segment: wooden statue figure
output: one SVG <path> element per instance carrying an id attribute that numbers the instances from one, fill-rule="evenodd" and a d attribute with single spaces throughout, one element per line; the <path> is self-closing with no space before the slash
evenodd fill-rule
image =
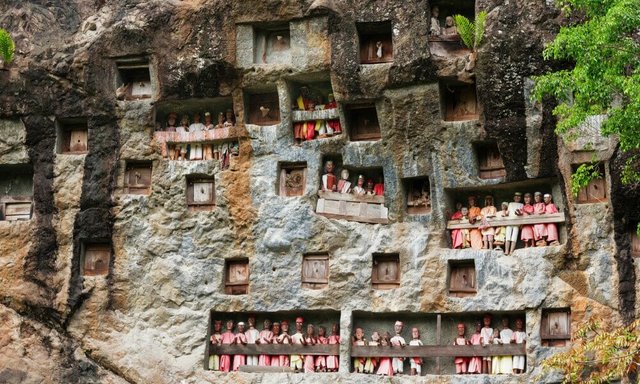
<path id="1" fill-rule="evenodd" d="M 235 336 L 232 344 L 236 344 L 247 345 L 246 335 L 244 334 L 245 328 L 245 322 L 238 322 L 237 327 L 239 332 Z M 233 360 L 233 371 L 237 371 L 241 365 L 246 365 L 246 355 L 240 354 L 235 354 Z"/>
<path id="2" fill-rule="evenodd" d="M 481 357 L 472 357 L 469 361 L 468 370 L 467 368 L 467 373 L 472 374 L 478 374 L 482 373 L 483 362 Z M 468 341 L 472 345 L 482 345 L 482 336 L 481 334 L 482 326 L 481 322 L 477 321 L 475 325 L 475 332 Z"/>
<path id="3" fill-rule="evenodd" d="M 459 249 L 463 247 L 463 234 L 461 229 L 453 229 L 451 231 L 452 249 Z M 461 210 L 462 208 L 462 203 L 458 202 L 456 204 L 456 212 L 448 219 L 453 220 L 461 220 L 463 217 Z"/>
<path id="4" fill-rule="evenodd" d="M 546 246 L 547 230 L 546 224 L 535 224 L 533 227 L 534 235 L 534 239 L 536 243 L 536 246 Z M 534 215 L 541 215 L 545 214 L 546 210 L 546 204 L 542 201 L 543 197 L 541 192 L 534 192 Z"/>
<path id="5" fill-rule="evenodd" d="M 277 322 L 273 322 L 272 329 L 272 339 L 271 343 L 276 344 L 280 344 L 282 339 L 284 342 L 284 338 L 281 338 L 282 335 L 281 330 L 281 326 L 280 322 L 275 321 Z M 288 356 L 280 355 L 270 355 L 270 366 L 283 366 L 280 362 L 286 360 L 287 365 L 283 365 L 288 367 Z M 288 339 L 287 343 L 288 345 Z M 287 337 L 288 338 L 288 334 Z"/>
<path id="6" fill-rule="evenodd" d="M 351 187 L 352 183 L 349 180 L 349 171 L 346 169 L 342 169 L 341 174 L 341 178 L 338 182 L 337 188 L 337 192 L 346 194 L 351 193 Z"/>
<path id="7" fill-rule="evenodd" d="M 410 360 L 411 369 L 410 374 L 415 375 L 421 376 L 421 368 L 423 361 L 421 357 L 411 357 Z M 412 339 L 409 343 L 410 346 L 424 346 L 420 338 L 420 332 L 415 326 L 412 330 Z"/>
<path id="8" fill-rule="evenodd" d="M 499 227 L 495 227 L 494 241 L 494 245 L 496 250 L 501 251 L 501 247 L 505 245 L 506 235 L 506 226 L 501 226 Z M 501 218 L 508 217 L 509 214 L 508 209 L 508 202 L 501 202 L 501 210 L 497 212 L 496 217 Z"/>
<path id="9" fill-rule="evenodd" d="M 333 191 L 337 191 L 337 177 L 333 174 L 334 170 L 334 165 L 333 161 L 325 161 L 324 173 L 321 179 L 322 181 L 322 191 L 332 192 Z"/>
<path id="10" fill-rule="evenodd" d="M 457 336 L 454 340 L 453 345 L 468 345 L 469 343 L 465 336 L 466 328 L 462 322 L 457 325 Z M 463 374 L 467 373 L 468 362 L 468 358 L 464 357 L 455 357 L 454 361 L 456 368 L 456 374 Z"/>
<path id="11" fill-rule="evenodd" d="M 272 331 L 272 325 L 270 319 L 265 319 L 263 323 L 263 327 L 262 331 L 260 331 L 258 339 L 256 340 L 256 344 L 262 345 L 265 344 L 269 344 L 273 342 L 274 335 Z M 259 355 L 258 361 L 258 365 L 263 366 L 271 366 L 271 356 L 262 354 L 264 355 Z"/>
<path id="12" fill-rule="evenodd" d="M 164 129 L 168 132 L 176 132 L 177 124 L 177 114 L 174 112 L 170 112 L 168 116 L 166 129 Z"/>
<path id="13" fill-rule="evenodd" d="M 227 345 L 233 344 L 236 338 L 233 332 L 234 323 L 233 320 L 227 320 L 226 325 L 226 330 L 221 336 L 220 344 Z M 227 372 L 231 371 L 231 363 L 232 363 L 230 355 L 221 355 L 220 360 L 220 371 Z"/>
<path id="14" fill-rule="evenodd" d="M 221 339 L 222 321 L 220 320 L 214 320 L 214 328 L 213 333 L 210 338 L 211 345 L 216 345 L 221 343 Z M 220 355 L 209 355 L 209 369 L 216 371 L 220 370 Z"/>
<path id="15" fill-rule="evenodd" d="M 366 193 L 366 189 L 365 191 L 364 184 L 365 180 L 363 175 L 359 175 L 357 179 L 357 184 L 353 189 L 353 194 L 361 196 L 364 196 Z"/>
<path id="16" fill-rule="evenodd" d="M 208 131 L 213 130 L 215 126 L 214 125 L 212 121 L 212 117 L 210 112 L 205 112 L 205 114 L 204 131 Z M 212 144 L 204 144 L 203 147 L 203 159 L 208 160 L 209 160 L 213 159 L 213 155 Z"/>
<path id="17" fill-rule="evenodd" d="M 500 374 L 501 372 L 501 362 L 502 356 L 492 356 L 491 369 L 490 373 L 493 374 Z M 500 335 L 500 330 L 496 327 L 492 336 L 492 344 L 496 345 L 500 345 L 503 344 Z M 511 359 L 510 355 L 508 359 Z"/>
<path id="18" fill-rule="evenodd" d="M 235 116 L 232 109 L 227 109 L 226 112 L 225 118 L 224 127 L 231 127 L 235 126 Z"/>
<path id="19" fill-rule="evenodd" d="M 500 336 L 501 344 L 510 344 L 512 340 L 513 336 L 513 331 L 509 327 L 509 320 L 507 317 L 503 317 L 502 322 L 502 328 L 500 331 Z M 506 374 L 511 374 L 513 369 L 513 360 L 512 356 L 501 356 L 499 359 L 499 373 Z"/>
<path id="20" fill-rule="evenodd" d="M 492 344 L 493 330 L 491 326 L 492 318 L 490 314 L 485 314 L 483 318 L 483 326 L 480 332 L 481 338 L 481 344 L 484 346 Z M 482 374 L 491 374 L 492 360 L 491 356 L 483 356 L 482 359 Z"/>
<path id="21" fill-rule="evenodd" d="M 490 194 L 485 197 L 485 202 L 484 206 L 481 210 L 481 225 L 479 228 L 481 232 L 482 238 L 482 249 L 493 249 L 494 238 L 495 232 L 495 228 L 489 224 L 489 220 L 495 217 L 497 212 L 496 208 L 493 203 L 493 198 Z"/>
<path id="22" fill-rule="evenodd" d="M 364 338 L 364 332 L 361 327 L 357 327 L 354 334 L 353 341 L 353 346 L 366 346 L 367 344 Z M 354 372 L 360 373 L 364 373 L 365 364 L 366 358 L 362 357 L 357 357 L 353 359 Z"/>
<path id="23" fill-rule="evenodd" d="M 302 345 L 306 345 L 306 341 L 302 332 L 303 328 L 303 317 L 297 317 L 295 323 L 296 333 L 291 336 L 291 344 Z M 290 356 L 290 366 L 296 373 L 302 371 L 304 362 L 302 355 L 295 354 Z M 282 332 L 285 332 L 284 328 Z"/>
<path id="24" fill-rule="evenodd" d="M 393 376 L 394 372 L 392 361 L 391 357 L 381 357 L 379 363 L 379 367 L 377 373 L 379 375 L 389 376 Z M 390 338 L 390 334 L 387 332 L 385 332 L 382 337 L 380 343 L 381 346 L 386 347 L 391 345 Z"/>
<path id="25" fill-rule="evenodd" d="M 256 341 L 260 338 L 260 333 L 255 327 L 255 316 L 252 315 L 248 317 L 248 329 L 245 333 L 246 339 L 246 344 L 256 344 Z M 246 359 L 246 364 L 248 365 L 255 366 L 259 364 L 259 359 L 258 355 L 248 355 Z"/>
<path id="26" fill-rule="evenodd" d="M 183 115 L 180 126 L 175 129 L 177 133 L 185 134 L 188 132 L 189 122 L 189 118 L 187 115 Z M 176 154 L 176 159 L 179 156 L 181 160 L 185 160 L 187 152 L 187 144 L 176 144 L 175 148 Z"/>
<path id="27" fill-rule="evenodd" d="M 508 255 L 512 254 L 516 247 L 517 241 L 518 241 L 519 227 L 518 225 L 512 225 L 506 227 L 505 242 L 505 249 L 504 254 Z M 509 203 L 508 208 L 508 215 L 512 217 L 515 216 L 521 216 L 522 212 L 523 204 L 520 202 L 522 195 L 519 191 L 514 194 L 513 202 Z"/>
<path id="28" fill-rule="evenodd" d="M 390 341 L 392 346 L 399 346 L 403 347 L 407 345 L 406 344 L 405 340 L 401 335 L 404 325 L 402 321 L 395 321 L 394 328 L 395 334 Z M 402 374 L 404 371 L 404 357 L 392 357 L 392 366 L 394 374 Z"/>
<path id="29" fill-rule="evenodd" d="M 555 246 L 559 245 L 559 236 L 557 227 L 557 223 L 549 223 L 546 228 L 547 230 L 547 239 L 548 245 Z M 553 214 L 559 212 L 556 206 L 553 202 L 551 194 L 544 194 L 545 210 L 545 214 Z"/>
<path id="30" fill-rule="evenodd" d="M 523 225 L 521 229 L 521 239 L 524 243 L 526 248 L 533 246 L 534 238 L 534 230 L 532 225 Z M 526 216 L 533 215 L 535 211 L 534 207 L 531 203 L 531 193 L 524 193 L 524 204 L 522 210 L 523 215 Z"/>
<path id="31" fill-rule="evenodd" d="M 219 112 L 217 119 L 217 123 L 214 128 L 216 129 L 220 129 L 225 127 L 225 117 L 223 112 Z"/>
<path id="32" fill-rule="evenodd" d="M 367 357 L 365 362 L 364 371 L 365 373 L 374 374 L 376 371 L 378 360 L 376 357 Z M 378 332 L 374 331 L 371 336 L 371 341 L 367 344 L 370 346 L 379 346 L 380 337 Z"/>
<path id="33" fill-rule="evenodd" d="M 462 248 L 469 248 L 471 245 L 470 229 L 461 229 L 462 235 Z M 470 219 L 469 212 L 467 207 L 462 207 L 461 210 L 462 217 L 460 220 L 461 223 L 469 223 Z"/>
<path id="34" fill-rule="evenodd" d="M 305 345 L 311 346 L 318 343 L 317 339 L 315 336 L 315 327 L 311 324 L 307 324 L 307 332 L 304 338 Z M 304 363 L 303 365 L 305 373 L 311 373 L 315 372 L 315 357 L 312 355 L 304 355 Z"/>
<path id="35" fill-rule="evenodd" d="M 318 355 L 315 359 L 315 368 L 316 372 L 326 372 L 327 368 L 327 364 L 326 360 L 327 356 L 322 355 Z M 322 345 L 327 345 L 329 340 L 326 336 L 326 328 L 323 326 L 319 326 L 318 331 L 317 344 Z"/>
<path id="36" fill-rule="evenodd" d="M 202 144 L 196 143 L 191 144 L 191 149 L 189 155 L 189 160 L 203 160 L 203 149 Z M 197 112 L 194 117 L 194 121 L 189 127 L 189 132 L 199 132 L 204 131 L 205 125 L 200 122 L 200 116 Z"/>
<path id="37" fill-rule="evenodd" d="M 376 196 L 383 196 L 384 194 L 384 185 L 383 181 L 381 177 L 379 177 L 376 184 L 375 184 L 373 189 Z"/>
<path id="38" fill-rule="evenodd" d="M 337 372 L 339 368 L 339 356 L 335 355 L 331 355 L 327 357 L 327 371 L 332 372 Z M 341 342 L 338 325 L 339 324 L 335 323 L 332 326 L 332 332 L 328 339 L 328 344 L 331 345 L 340 344 L 340 340 Z"/>
<path id="39" fill-rule="evenodd" d="M 516 329 L 513 333 L 511 340 L 512 343 L 520 344 L 524 344 L 526 341 L 526 334 L 523 329 L 523 320 L 519 318 L 515 320 L 515 327 Z M 513 358 L 513 373 L 520 374 L 524 372 L 525 366 L 525 355 L 514 355 Z"/>
<path id="40" fill-rule="evenodd" d="M 430 33 L 428 33 L 432 36 L 437 36 L 441 35 L 442 32 L 439 20 L 438 21 L 439 14 L 439 10 L 438 6 L 434 6 L 431 10 L 431 18 Z"/>
<path id="41" fill-rule="evenodd" d="M 456 27 L 454 18 L 451 16 L 447 16 L 445 19 L 445 26 L 443 29 L 443 35 L 453 36 L 458 34 L 457 27 Z"/>
<path id="42" fill-rule="evenodd" d="M 371 196 L 375 195 L 374 189 L 374 185 L 373 180 L 372 181 L 371 179 L 366 182 L 365 193 L 366 195 Z"/>
<path id="43" fill-rule="evenodd" d="M 482 220 L 481 208 L 476 205 L 476 196 L 468 196 L 468 208 L 469 222 L 473 224 L 481 220 Z M 474 229 L 469 229 L 469 233 L 471 248 L 476 249 L 482 249 L 482 235 L 480 229 L 472 228 Z"/>
<path id="44" fill-rule="evenodd" d="M 289 328 L 289 324 L 287 320 L 283 320 L 280 324 L 281 332 L 278 338 L 278 344 L 292 344 L 292 337 L 288 333 Z M 279 355 L 280 362 L 279 366 L 283 366 L 286 367 L 290 365 L 290 355 Z"/>
<path id="45" fill-rule="evenodd" d="M 334 135 L 337 135 L 341 133 L 341 126 L 340 121 L 339 119 L 335 119 L 333 120 L 329 120 L 327 121 L 328 133 L 330 133 Z M 325 109 L 333 109 L 337 107 L 337 104 L 334 98 L 334 94 L 329 94 L 328 97 L 328 102 L 329 103 L 325 104 Z"/>

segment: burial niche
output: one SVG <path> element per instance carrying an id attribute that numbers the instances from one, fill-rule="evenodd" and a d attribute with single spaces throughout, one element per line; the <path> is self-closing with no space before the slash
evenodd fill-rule
<path id="1" fill-rule="evenodd" d="M 116 96 L 118 100 L 134 100 L 151 98 L 153 94 L 153 88 L 149 66 L 149 61 L 147 57 L 132 57 L 128 58 L 120 58 L 116 60 L 117 73 L 116 80 Z"/>
<path id="2" fill-rule="evenodd" d="M 360 62 L 363 64 L 372 64 L 393 62 L 392 26 L 390 21 L 383 21 L 381 22 L 360 22 L 356 24 L 359 39 L 360 55 Z"/>
<path id="3" fill-rule="evenodd" d="M 426 214 L 431 212 L 430 185 L 428 177 L 418 177 L 405 179 L 403 181 L 406 193 L 406 197 L 407 213 L 415 215 L 422 214 Z"/>
<path id="4" fill-rule="evenodd" d="M 370 103 L 368 104 L 352 105 L 348 107 L 347 113 L 347 117 L 349 125 L 350 140 L 353 141 L 380 140 L 381 136 L 380 127 L 376 108 L 374 103 Z"/>
<path id="5" fill-rule="evenodd" d="M 32 214 L 33 188 L 33 171 L 32 166 L 25 164 L 19 165 L 0 165 L 0 220 L 12 221 L 21 220 L 29 220 Z"/>
<path id="6" fill-rule="evenodd" d="M 292 102 L 292 117 L 294 132 L 294 137 L 296 144 L 307 141 L 335 136 L 342 134 L 342 129 L 339 117 L 339 108 L 334 98 L 332 87 L 328 73 L 306 75 L 289 83 L 289 89 Z"/>
<path id="7" fill-rule="evenodd" d="M 225 293 L 233 295 L 248 294 L 249 276 L 249 263 L 247 258 L 239 258 L 237 259 L 229 259 L 225 260 Z"/>
<path id="8" fill-rule="evenodd" d="M 547 346 L 556 347 L 565 346 L 567 342 L 571 339 L 571 331 L 570 308 L 549 308 L 542 310 L 541 328 L 540 333 L 543 345 Z"/>
<path id="9" fill-rule="evenodd" d="M 214 177 L 210 176 L 196 175 L 187 176 L 187 206 L 190 211 L 209 211 L 215 209 L 215 190 Z"/>
<path id="10" fill-rule="evenodd" d="M 318 192 L 318 200 L 315 213 L 331 218 L 342 219 L 366 223 L 388 224 L 388 209 L 384 204 L 384 177 L 382 168 L 378 167 L 359 168 L 343 166 L 341 156 L 324 156 L 324 167 L 320 179 L 320 188 Z"/>
<path id="11" fill-rule="evenodd" d="M 265 24 L 258 26 L 254 26 L 254 63 L 259 64 L 287 64 L 291 62 L 290 35 L 289 23 L 276 23 L 272 24 Z"/>
<path id="12" fill-rule="evenodd" d="M 307 167 L 306 162 L 298 162 L 296 163 L 279 163 L 278 195 L 282 196 L 303 196 L 306 183 Z"/>
<path id="13" fill-rule="evenodd" d="M 502 158 L 496 142 L 482 142 L 474 144 L 474 149 L 477 157 L 479 176 L 482 179 L 491 179 L 500 178 L 506 176 L 506 172 Z"/>
<path id="14" fill-rule="evenodd" d="M 477 291 L 476 278 L 476 273 L 474 260 L 449 260 L 449 295 L 457 297 L 462 297 L 475 295 Z"/>
<path id="15" fill-rule="evenodd" d="M 57 154 L 83 154 L 88 152 L 88 128 L 87 119 L 83 117 L 78 117 L 80 118 L 56 119 L 57 137 Z"/>
<path id="16" fill-rule="evenodd" d="M 245 107 L 247 111 L 246 119 L 247 123 L 263 126 L 274 125 L 280 123 L 280 115 L 279 98 L 277 90 L 275 86 L 263 88 L 255 90 L 246 90 L 245 97 L 247 101 Z"/>
<path id="17" fill-rule="evenodd" d="M 599 163 L 597 167 L 598 177 L 593 179 L 584 187 L 579 190 L 576 201 L 579 204 L 596 203 L 607 202 L 607 185 L 605 177 L 605 168 L 603 163 Z M 572 168 L 574 172 L 578 169 L 577 165 Z"/>
<path id="18" fill-rule="evenodd" d="M 400 269 L 399 254 L 395 253 L 375 253 L 371 256 L 373 261 L 371 282 L 374 289 L 389 289 L 398 288 L 400 285 Z"/>
<path id="19" fill-rule="evenodd" d="M 631 255 L 634 257 L 640 257 L 640 237 L 637 230 L 638 226 L 638 222 L 633 222 L 628 227 L 627 231 L 629 238 L 631 250 Z"/>
<path id="20" fill-rule="evenodd" d="M 322 289 L 328 286 L 329 278 L 329 255 L 326 253 L 311 253 L 303 255 L 302 268 L 302 276 L 301 280 L 303 288 L 314 289 Z"/>
<path id="21" fill-rule="evenodd" d="M 446 121 L 460 121 L 477 120 L 479 117 L 479 110 L 477 102 L 476 87 L 475 83 L 465 83 L 450 79 L 442 79 L 440 82 L 440 92 L 442 117 Z"/>
<path id="22" fill-rule="evenodd" d="M 87 243 L 82 247 L 84 248 L 82 260 L 82 275 L 87 276 L 108 275 L 111 256 L 111 245 L 107 243 Z"/>
<path id="23" fill-rule="evenodd" d="M 125 193 L 130 194 L 141 194 L 145 195 L 150 193 L 152 170 L 152 161 L 127 161 L 126 163 L 124 181 Z"/>

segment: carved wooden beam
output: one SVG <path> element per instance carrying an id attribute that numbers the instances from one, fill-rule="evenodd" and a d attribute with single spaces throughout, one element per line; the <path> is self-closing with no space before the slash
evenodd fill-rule
<path id="1" fill-rule="evenodd" d="M 339 355 L 339 344 L 328 345 L 328 344 L 308 346 L 288 344 L 268 344 L 226 345 L 216 344 L 209 346 L 209 353 L 217 355 L 233 355 L 237 354 L 248 355 L 259 355 L 261 354 L 272 355 Z"/>

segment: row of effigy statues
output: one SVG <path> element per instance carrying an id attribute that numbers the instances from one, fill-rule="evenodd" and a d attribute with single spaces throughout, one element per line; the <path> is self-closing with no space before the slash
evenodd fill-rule
<path id="1" fill-rule="evenodd" d="M 558 213 L 558 208 L 553 202 L 552 195 L 539 192 L 533 193 L 533 202 L 531 193 L 524 193 L 524 203 L 521 202 L 523 195 L 519 192 L 515 192 L 512 202 L 503 202 L 499 211 L 494 205 L 492 196 L 486 195 L 483 208 L 477 206 L 475 196 L 468 196 L 468 206 L 463 206 L 459 201 L 456 205 L 456 212 L 448 218 L 472 224 L 480 222 L 479 228 L 465 229 L 451 229 L 452 248 L 457 249 L 465 248 L 484 249 L 500 249 L 500 245 L 504 245 L 504 254 L 509 255 L 515 250 L 518 240 L 524 241 L 525 247 L 559 245 L 559 235 L 556 223 L 546 223 L 527 225 L 491 226 L 491 218 L 501 218 L 535 216 Z"/>

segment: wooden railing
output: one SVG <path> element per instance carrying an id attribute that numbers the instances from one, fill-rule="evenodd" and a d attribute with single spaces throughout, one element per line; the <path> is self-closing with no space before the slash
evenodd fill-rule
<path id="1" fill-rule="evenodd" d="M 243 130 L 235 126 L 231 127 L 215 128 L 207 131 L 189 132 L 184 133 L 161 131 L 154 132 L 154 138 L 161 151 L 163 157 L 168 157 L 167 144 L 184 143 L 200 143 L 204 144 L 215 143 L 221 143 L 231 141 L 242 136 Z"/>
<path id="2" fill-rule="evenodd" d="M 411 346 L 408 345 L 404 347 L 394 346 L 352 346 L 351 357 L 421 357 L 425 358 L 448 357 L 472 357 L 493 356 L 516 355 L 526 355 L 526 348 L 525 344 L 506 344 L 504 345 L 489 345 L 485 346 L 475 345 L 460 346 L 450 345 L 443 346 L 439 345 Z"/>
<path id="3" fill-rule="evenodd" d="M 370 195 L 362 195 L 346 194 L 334 192 L 328 192 L 318 191 L 319 199 L 316 208 L 316 213 L 327 217 L 367 223 L 388 224 L 388 209 L 384 205 L 384 196 Z"/>
<path id="4" fill-rule="evenodd" d="M 493 227 L 508 226 L 534 225 L 537 224 L 560 223 L 565 223 L 565 215 L 563 211 L 559 213 L 552 214 L 530 215 L 487 218 L 488 225 Z M 472 224 L 467 221 L 457 220 L 450 220 L 447 224 L 447 229 L 471 229 L 480 227 L 482 224 L 479 220 Z"/>
<path id="5" fill-rule="evenodd" d="M 307 346 L 296 344 L 254 344 L 240 345 L 236 344 L 232 345 L 213 344 L 209 346 L 209 355 L 234 355 L 238 354 L 243 355 L 339 355 L 340 344 L 327 344 L 307 345 Z"/>
<path id="6" fill-rule="evenodd" d="M 293 122 L 300 122 L 318 120 L 332 120 L 339 119 L 338 108 L 331 108 L 329 109 L 315 110 L 311 111 L 293 110 L 291 114 Z"/>

